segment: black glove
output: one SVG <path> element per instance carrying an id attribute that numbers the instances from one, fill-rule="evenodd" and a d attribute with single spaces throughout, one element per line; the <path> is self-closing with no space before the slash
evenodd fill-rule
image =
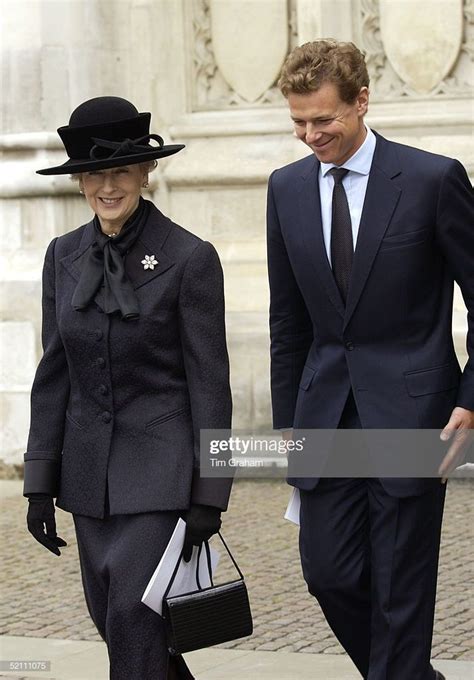
<path id="1" fill-rule="evenodd" d="M 35 539 L 49 550 L 58 556 L 61 554 L 58 548 L 68 544 L 56 534 L 55 509 L 53 497 L 45 494 L 31 494 L 28 498 L 29 502 L 27 516 L 27 523 L 28 529 Z M 44 530 L 44 524 L 46 527 L 46 533 Z"/>
<path id="2" fill-rule="evenodd" d="M 185 562 L 189 562 L 192 554 L 193 546 L 200 546 L 203 541 L 207 541 L 214 534 L 218 532 L 221 526 L 221 511 L 218 507 L 198 504 L 193 504 L 186 513 L 184 518 L 186 523 L 186 527 L 183 550 L 183 558 Z"/>

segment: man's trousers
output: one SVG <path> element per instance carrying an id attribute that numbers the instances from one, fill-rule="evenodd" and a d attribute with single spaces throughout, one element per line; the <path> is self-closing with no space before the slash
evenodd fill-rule
<path id="1" fill-rule="evenodd" d="M 310 593 L 316 597 L 331 628 L 366 680 L 434 680 L 435 675 L 430 662 L 441 526 L 446 486 L 441 483 L 422 495 L 399 498 L 388 495 L 378 479 L 322 478 L 312 491 L 301 491 L 300 530 L 300 550 L 303 573 Z M 340 427 L 353 427 L 355 414 L 346 408 Z"/>

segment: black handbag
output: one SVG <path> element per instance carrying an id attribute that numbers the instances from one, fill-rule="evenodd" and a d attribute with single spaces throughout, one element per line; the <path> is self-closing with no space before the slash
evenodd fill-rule
<path id="1" fill-rule="evenodd" d="M 202 543 L 199 549 L 196 571 L 197 590 L 183 594 L 167 597 L 176 576 L 182 557 L 181 553 L 163 597 L 163 616 L 165 622 L 169 654 L 176 655 L 252 635 L 253 625 L 248 595 L 243 575 L 219 531 L 219 536 L 239 575 L 239 579 L 219 585 L 213 585 L 209 543 L 204 541 L 211 586 L 202 588 L 199 581 L 199 562 L 202 551 Z"/>

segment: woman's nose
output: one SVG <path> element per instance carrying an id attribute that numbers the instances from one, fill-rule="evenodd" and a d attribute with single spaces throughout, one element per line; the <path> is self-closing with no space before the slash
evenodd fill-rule
<path id="1" fill-rule="evenodd" d="M 114 190 L 115 186 L 114 178 L 112 174 L 108 175 L 109 174 L 104 174 L 103 179 L 103 190 L 111 192 Z"/>

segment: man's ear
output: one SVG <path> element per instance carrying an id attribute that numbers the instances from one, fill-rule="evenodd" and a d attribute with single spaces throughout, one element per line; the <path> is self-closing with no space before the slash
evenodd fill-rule
<path id="1" fill-rule="evenodd" d="M 364 86 L 360 90 L 357 96 L 357 111 L 359 116 L 362 117 L 367 113 L 369 100 L 369 92 L 368 87 Z"/>

